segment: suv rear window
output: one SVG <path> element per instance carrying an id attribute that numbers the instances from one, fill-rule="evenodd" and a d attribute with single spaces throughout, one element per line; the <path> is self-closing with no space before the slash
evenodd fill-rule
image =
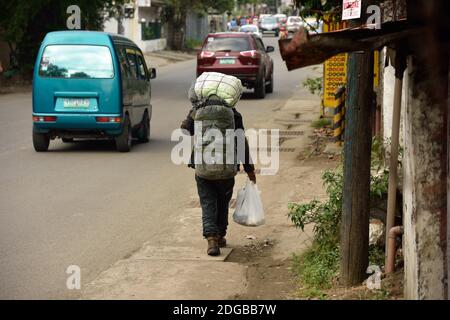
<path id="1" fill-rule="evenodd" d="M 215 52 L 220 51 L 234 51 L 238 52 L 251 50 L 249 38 L 245 37 L 209 37 L 204 47 L 204 50 L 209 51 Z"/>
<path id="2" fill-rule="evenodd" d="M 45 49 L 43 53 L 39 68 L 39 75 L 44 77 L 59 78 L 84 78 L 89 79 L 114 78 L 114 71 L 111 53 L 108 47 L 104 46 L 82 45 L 48 45 Z"/>
<path id="3" fill-rule="evenodd" d="M 262 23 L 269 24 L 273 24 L 277 23 L 278 19 L 277 21 L 277 18 L 273 17 L 265 17 L 264 19 L 263 17 Z"/>

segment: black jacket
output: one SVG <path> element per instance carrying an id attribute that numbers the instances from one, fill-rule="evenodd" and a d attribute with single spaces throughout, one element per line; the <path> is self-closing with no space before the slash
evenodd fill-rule
<path id="1" fill-rule="evenodd" d="M 250 160 L 249 148 L 247 139 L 245 137 L 245 152 L 244 159 L 238 159 L 238 170 L 239 172 L 239 167 L 242 162 L 244 171 L 248 173 L 250 172 L 254 172 L 255 169 L 253 165 Z M 194 134 L 194 125 L 195 121 L 192 117 L 193 113 L 197 108 L 193 107 L 189 112 L 186 118 L 181 125 L 181 129 L 187 130 L 192 137 Z M 232 108 L 234 116 L 235 129 L 240 129 L 245 130 L 243 124 L 242 115 L 234 108 Z M 188 166 L 192 168 L 196 168 L 193 160 L 194 158 L 194 150 L 191 156 L 191 160 Z"/>

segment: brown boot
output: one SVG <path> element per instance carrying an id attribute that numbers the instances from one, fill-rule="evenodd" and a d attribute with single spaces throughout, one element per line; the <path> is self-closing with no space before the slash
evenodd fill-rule
<path id="1" fill-rule="evenodd" d="M 220 255 L 220 251 L 218 241 L 218 237 L 216 236 L 209 236 L 207 237 L 208 245 L 207 254 L 211 256 L 216 256 Z"/>
<path id="2" fill-rule="evenodd" d="M 226 247 L 227 241 L 226 243 L 226 238 L 223 237 L 219 237 L 218 242 L 218 246 L 221 248 Z"/>

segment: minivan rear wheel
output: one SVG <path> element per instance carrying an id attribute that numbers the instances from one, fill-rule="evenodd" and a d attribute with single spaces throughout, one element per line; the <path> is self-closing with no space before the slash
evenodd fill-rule
<path id="1" fill-rule="evenodd" d="M 121 134 L 115 138 L 116 145 L 116 149 L 120 152 L 128 152 L 131 150 L 132 142 L 132 133 L 130 121 L 128 117 L 128 116 L 125 118 L 123 130 Z"/>
<path id="2" fill-rule="evenodd" d="M 146 113 L 145 111 L 141 124 L 141 126 L 138 132 L 138 138 L 139 142 L 145 143 L 149 142 L 150 138 L 150 118 L 147 111 Z"/>
<path id="3" fill-rule="evenodd" d="M 33 145 L 36 152 L 44 152 L 48 150 L 50 141 L 50 138 L 48 134 L 38 133 L 33 127 Z"/>

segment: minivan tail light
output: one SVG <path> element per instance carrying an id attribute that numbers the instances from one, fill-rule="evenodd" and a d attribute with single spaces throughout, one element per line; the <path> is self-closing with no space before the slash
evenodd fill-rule
<path id="1" fill-rule="evenodd" d="M 200 56 L 201 59 L 206 58 L 210 58 L 214 57 L 215 53 L 216 52 L 206 51 L 201 51 Z"/>
<path id="2" fill-rule="evenodd" d="M 33 116 L 33 122 L 56 122 L 57 118 L 56 116 Z"/>
<path id="3" fill-rule="evenodd" d="M 122 120 L 122 118 L 120 117 L 96 117 L 96 122 L 103 123 L 120 123 Z"/>

